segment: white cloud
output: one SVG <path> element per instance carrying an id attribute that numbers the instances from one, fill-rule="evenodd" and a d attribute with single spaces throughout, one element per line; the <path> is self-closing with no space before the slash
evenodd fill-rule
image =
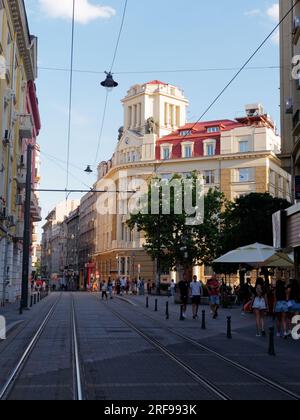
<path id="1" fill-rule="evenodd" d="M 272 37 L 272 41 L 277 45 L 279 46 L 280 44 L 280 34 L 279 30 L 277 30 Z"/>
<path id="2" fill-rule="evenodd" d="M 278 23 L 279 22 L 280 14 L 279 5 L 278 3 L 274 3 L 267 11 L 267 16 L 274 22 Z M 272 42 L 278 46 L 280 45 L 280 33 L 279 28 L 274 34 L 272 37 Z"/>
<path id="3" fill-rule="evenodd" d="M 255 9 L 245 12 L 245 16 L 252 17 L 262 16 L 265 18 L 267 17 L 270 21 L 278 23 L 279 21 L 279 17 L 280 13 L 279 8 L 279 3 L 275 3 L 268 8 L 268 9 L 263 11 L 259 9 Z M 271 39 L 272 39 L 272 42 L 278 46 L 280 43 L 280 34 L 278 29 L 273 35 Z"/>
<path id="4" fill-rule="evenodd" d="M 276 3 L 269 8 L 268 8 L 267 12 L 267 16 L 272 20 L 275 22 L 279 22 L 279 5 L 280 4 Z"/>
<path id="5" fill-rule="evenodd" d="M 252 10 L 247 11 L 243 14 L 245 14 L 245 16 L 258 16 L 262 14 L 261 10 L 259 9 L 254 9 Z"/>
<path id="6" fill-rule="evenodd" d="M 112 7 L 93 4 L 88 0 L 76 0 L 75 18 L 77 23 L 86 24 L 97 19 L 108 19 L 114 16 L 117 12 Z M 52 18 L 71 19 L 72 17 L 73 4 L 73 0 L 39 0 L 39 3 L 42 9 L 42 11 Z"/>

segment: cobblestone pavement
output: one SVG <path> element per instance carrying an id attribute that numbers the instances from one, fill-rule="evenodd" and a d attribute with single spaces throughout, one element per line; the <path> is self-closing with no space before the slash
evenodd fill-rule
<path id="1" fill-rule="evenodd" d="M 174 304 L 171 298 L 158 297 L 158 311 L 154 312 L 156 297 L 149 298 L 149 308 L 146 308 L 146 297 L 117 297 L 107 302 L 102 301 L 98 294 L 80 293 L 54 293 L 21 317 L 24 322 L 12 331 L 6 340 L 0 343 L 0 390 L 4 384 L 52 305 L 57 303 L 50 319 L 10 391 L 8 399 L 15 399 L 74 400 L 74 351 L 72 339 L 72 300 L 75 308 L 83 393 L 84 398 L 90 400 L 202 400 L 217 399 L 215 395 L 189 371 L 183 365 L 190 367 L 195 374 L 209 380 L 233 399 L 277 400 L 290 398 L 286 395 L 229 365 L 185 339 L 182 335 L 188 337 L 278 383 L 300 395 L 300 342 L 276 339 L 276 357 L 268 356 L 268 338 L 255 338 L 254 318 L 250 315 L 242 316 L 239 309 L 221 310 L 219 320 L 212 320 L 208 306 L 200 308 L 207 311 L 206 331 L 201 330 L 201 320 L 193 320 L 190 311 L 188 319 L 183 322 L 179 320 L 179 306 Z M 226 337 L 227 316 L 232 316 L 233 340 Z M 21 318 L 14 309 L 5 312 L 11 323 Z M 165 319 L 166 302 L 169 302 L 170 320 Z M 181 361 L 183 366 L 168 356 L 168 352 Z M 152 343 L 159 343 L 163 351 Z M 268 320 L 268 325 L 273 325 L 272 320 Z"/>

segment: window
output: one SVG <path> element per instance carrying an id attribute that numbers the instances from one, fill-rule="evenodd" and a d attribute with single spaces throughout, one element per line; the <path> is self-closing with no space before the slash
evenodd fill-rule
<path id="1" fill-rule="evenodd" d="M 246 168 L 244 169 L 239 169 L 238 172 L 238 178 L 237 182 L 243 183 L 247 182 L 251 182 L 252 180 L 252 170 L 250 168 Z"/>
<path id="2" fill-rule="evenodd" d="M 208 144 L 206 150 L 206 155 L 209 156 L 214 156 L 215 154 L 215 148 L 213 144 Z"/>
<path id="3" fill-rule="evenodd" d="M 184 151 L 184 157 L 187 158 L 191 158 L 193 156 L 192 147 L 193 146 L 185 146 Z"/>
<path id="4" fill-rule="evenodd" d="M 170 148 L 164 147 L 163 150 L 162 156 L 163 160 L 169 160 L 170 158 Z"/>
<path id="5" fill-rule="evenodd" d="M 192 134 L 192 131 L 190 130 L 182 130 L 184 131 L 180 131 L 180 136 L 184 137 L 188 136 Z"/>
<path id="6" fill-rule="evenodd" d="M 220 127 L 208 127 L 207 132 L 208 133 L 216 133 L 220 132 Z"/>
<path id="7" fill-rule="evenodd" d="M 239 152 L 241 153 L 245 153 L 249 152 L 249 142 L 247 141 L 240 141 L 239 144 Z"/>
<path id="8" fill-rule="evenodd" d="M 204 171 L 204 181 L 206 185 L 210 185 L 215 184 L 215 171 L 210 170 L 208 171 Z"/>

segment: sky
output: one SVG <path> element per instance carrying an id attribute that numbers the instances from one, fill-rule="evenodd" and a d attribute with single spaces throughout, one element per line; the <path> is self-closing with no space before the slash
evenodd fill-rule
<path id="1" fill-rule="evenodd" d="M 128 0 L 128 8 L 120 45 L 113 71 L 120 86 L 109 95 L 107 112 L 100 149 L 99 162 L 110 158 L 117 144 L 118 130 L 123 124 L 123 112 L 121 100 L 132 85 L 157 79 L 183 88 L 190 103 L 188 114 L 189 121 L 196 121 L 202 113 L 234 74 L 234 70 L 173 72 L 169 70 L 191 70 L 240 67 L 278 22 L 278 3 L 274 0 L 217 0 L 213 2 L 202 0 Z M 85 189 L 94 183 L 96 176 L 83 173 L 87 165 L 93 165 L 97 148 L 106 93 L 99 83 L 106 77 L 102 73 L 110 68 L 123 13 L 124 0 L 76 0 L 76 14 L 74 64 L 74 69 L 90 72 L 74 72 L 70 158 L 70 189 Z M 66 185 L 66 171 L 68 128 L 69 72 L 49 70 L 49 68 L 64 69 L 70 68 L 72 0 L 25 0 L 31 33 L 37 36 L 39 41 L 37 90 L 42 122 L 42 128 L 38 141 L 41 147 L 41 157 L 42 189 L 64 189 Z M 206 116 L 205 120 L 233 118 L 243 115 L 245 104 L 261 102 L 267 112 L 280 124 L 279 68 L 244 71 L 221 99 Z M 251 63 L 252 67 L 279 66 L 279 36 L 276 32 Z M 41 203 L 44 218 L 54 206 L 65 198 L 65 194 L 41 193 Z M 79 194 L 70 198 L 80 198 Z"/>

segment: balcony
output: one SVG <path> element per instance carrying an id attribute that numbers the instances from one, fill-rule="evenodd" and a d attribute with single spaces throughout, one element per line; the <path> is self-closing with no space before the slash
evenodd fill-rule
<path id="1" fill-rule="evenodd" d="M 300 133 L 300 110 L 297 110 L 293 117 L 293 134 L 294 136 L 298 136 Z"/>
<path id="2" fill-rule="evenodd" d="M 41 212 L 41 208 L 40 208 L 38 199 L 34 192 L 31 195 L 31 215 L 33 222 L 38 222 L 42 221 Z"/>
<path id="3" fill-rule="evenodd" d="M 23 169 L 19 169 L 18 174 L 17 172 L 16 180 L 20 188 L 25 188 L 26 186 L 26 168 L 21 168 Z"/>
<path id="4" fill-rule="evenodd" d="M 130 242 L 122 241 L 118 241 L 114 240 L 116 241 L 112 241 L 112 249 L 124 250 L 143 249 L 143 243 L 144 241 L 142 240 Z"/>
<path id="5" fill-rule="evenodd" d="M 29 115 L 20 115 L 19 118 L 19 130 L 20 138 L 23 139 L 31 139 L 33 136 L 33 125 L 31 115 L 27 114 Z"/>
<path id="6" fill-rule="evenodd" d="M 18 221 L 16 225 L 16 239 L 19 240 L 23 240 L 24 232 L 24 221 Z"/>

